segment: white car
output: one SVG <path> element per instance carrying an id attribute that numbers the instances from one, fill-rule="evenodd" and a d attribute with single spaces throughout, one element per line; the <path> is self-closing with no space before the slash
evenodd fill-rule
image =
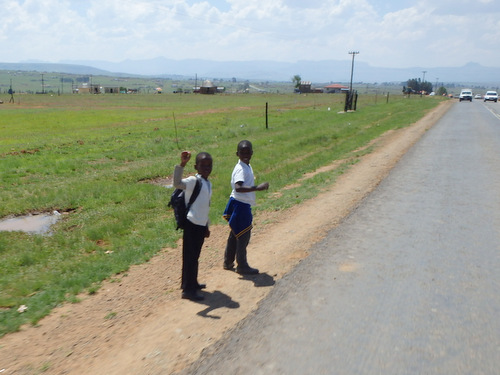
<path id="1" fill-rule="evenodd" d="M 498 100 L 498 95 L 496 91 L 487 91 L 485 95 L 484 96 L 484 102 L 488 101 L 492 101 L 497 102 Z"/>
<path id="2" fill-rule="evenodd" d="M 468 100 L 468 101 L 472 102 L 473 95 L 471 90 L 467 89 L 463 89 L 460 94 L 459 96 L 459 100 L 460 102 L 464 100 Z"/>
<path id="3" fill-rule="evenodd" d="M 476 94 L 474 98 L 475 99 L 482 99 L 483 98 L 481 94 Z"/>

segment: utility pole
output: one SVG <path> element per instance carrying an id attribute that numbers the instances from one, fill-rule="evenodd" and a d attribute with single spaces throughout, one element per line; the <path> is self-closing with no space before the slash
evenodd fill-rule
<path id="1" fill-rule="evenodd" d="M 45 94 L 44 87 L 44 74 L 41 74 L 42 80 L 42 94 Z"/>
<path id="2" fill-rule="evenodd" d="M 428 72 L 426 71 L 422 71 L 423 75 L 423 78 L 422 83 L 426 82 L 425 81 L 425 74 Z"/>
<path id="3" fill-rule="evenodd" d="M 353 72 L 354 66 L 354 61 L 355 55 L 359 54 L 359 51 L 351 51 L 348 53 L 352 55 L 351 78 L 350 79 L 350 91 L 352 91 Z"/>
<path id="4" fill-rule="evenodd" d="M 352 85 L 353 78 L 354 62 L 355 55 L 359 54 L 359 51 L 349 51 L 349 54 L 352 55 L 351 75 L 350 80 L 349 92 L 346 96 L 346 98 L 344 112 L 347 112 L 347 110 L 352 109 L 352 104 L 354 96 L 353 94 Z"/>

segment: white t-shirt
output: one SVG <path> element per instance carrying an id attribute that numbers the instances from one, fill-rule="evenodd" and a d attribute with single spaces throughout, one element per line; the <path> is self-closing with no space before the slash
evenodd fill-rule
<path id="1" fill-rule="evenodd" d="M 195 201 L 193 203 L 187 215 L 188 220 L 194 224 L 202 226 L 205 226 L 209 224 L 209 211 L 211 195 L 212 191 L 210 182 L 199 176 L 199 178 L 202 184 L 199 194 Z M 187 178 L 182 180 L 186 185 L 185 194 L 185 201 L 187 205 L 194 189 L 196 184 L 196 176 L 191 176 Z"/>
<path id="2" fill-rule="evenodd" d="M 232 191 L 231 196 L 235 199 L 241 202 L 249 204 L 253 207 L 256 203 L 256 196 L 255 191 L 243 193 L 236 192 L 235 187 L 236 182 L 242 182 L 242 186 L 247 187 L 254 186 L 254 176 L 253 171 L 251 166 L 239 160 L 233 170 L 231 180 Z"/>

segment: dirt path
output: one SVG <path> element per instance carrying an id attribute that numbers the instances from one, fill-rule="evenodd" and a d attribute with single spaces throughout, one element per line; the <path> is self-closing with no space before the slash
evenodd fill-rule
<path id="1" fill-rule="evenodd" d="M 272 285 L 306 256 L 310 247 L 343 219 L 385 177 L 400 158 L 446 111 L 453 102 L 449 101 L 442 104 L 423 119 L 410 127 L 387 133 L 375 142 L 375 150 L 360 161 L 321 194 L 307 203 L 282 212 L 260 214 L 256 216 L 249 252 L 249 263 L 262 271 L 259 276 L 243 277 L 233 272 L 223 270 L 221 265 L 227 232 L 227 226 L 212 227 L 212 236 L 206 241 L 201 255 L 199 281 L 207 283 L 204 302 L 198 303 L 180 299 L 180 249 L 165 249 L 146 264 L 132 267 L 126 274 L 120 275 L 105 283 L 96 295 L 82 297 L 82 303 L 68 304 L 56 309 L 36 327 L 25 327 L 19 332 L 0 338 L 0 374 L 164 374 L 175 373 L 196 359 L 203 349 L 211 345 L 252 311 L 271 289 Z M 323 207 L 332 207 L 328 212 Z"/>

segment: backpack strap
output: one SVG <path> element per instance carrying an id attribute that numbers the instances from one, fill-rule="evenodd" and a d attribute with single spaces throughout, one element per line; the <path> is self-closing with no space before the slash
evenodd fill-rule
<path id="1" fill-rule="evenodd" d="M 188 203 L 186 207 L 186 213 L 190 211 L 189 210 L 191 206 L 194 202 L 198 196 L 201 190 L 202 184 L 202 183 L 201 179 L 197 176 L 196 177 L 196 184 L 194 188 Z"/>

